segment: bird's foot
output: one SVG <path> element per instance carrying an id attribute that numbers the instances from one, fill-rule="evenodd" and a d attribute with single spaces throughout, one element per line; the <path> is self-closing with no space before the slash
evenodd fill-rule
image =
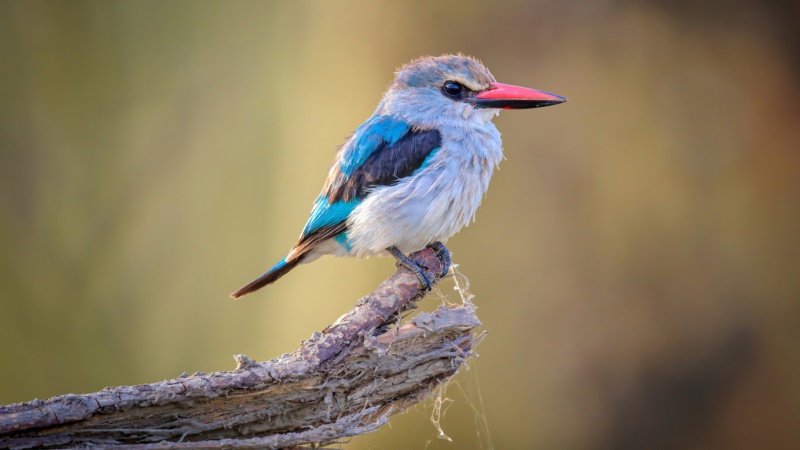
<path id="1" fill-rule="evenodd" d="M 427 268 L 421 265 L 404 254 L 395 246 L 393 246 L 386 249 L 390 254 L 396 258 L 398 266 L 401 266 L 406 268 L 415 274 L 419 279 L 422 286 L 423 290 L 428 290 L 432 289 L 433 281 L 426 273 Z"/>
<path id="2" fill-rule="evenodd" d="M 440 241 L 436 241 L 428 246 L 435 251 L 437 257 L 440 261 L 442 265 L 442 272 L 440 277 L 443 277 L 447 275 L 451 266 L 451 257 L 449 249 Z"/>

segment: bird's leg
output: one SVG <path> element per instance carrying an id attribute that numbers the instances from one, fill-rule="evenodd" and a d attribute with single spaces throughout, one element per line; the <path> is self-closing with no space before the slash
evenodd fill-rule
<path id="1" fill-rule="evenodd" d="M 391 246 L 386 249 L 389 253 L 397 259 L 398 265 L 406 268 L 413 272 L 419 279 L 424 290 L 430 290 L 433 284 L 431 279 L 425 274 L 425 268 L 404 254 L 395 246 Z"/>
<path id="2" fill-rule="evenodd" d="M 436 241 L 429 245 L 436 253 L 437 258 L 441 261 L 442 265 L 442 269 L 441 278 L 447 275 L 451 266 L 451 256 L 448 248 L 440 241 Z"/>

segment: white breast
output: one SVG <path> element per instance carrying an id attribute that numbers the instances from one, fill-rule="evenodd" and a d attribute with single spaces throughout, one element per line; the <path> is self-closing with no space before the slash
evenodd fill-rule
<path id="1" fill-rule="evenodd" d="M 348 228 L 349 256 L 365 256 L 380 253 L 387 247 L 396 246 L 406 254 L 422 249 L 434 241 L 444 241 L 470 223 L 488 187 L 494 168 L 502 158 L 502 150 L 499 132 L 490 121 L 470 122 L 468 127 L 441 127 L 442 147 L 434 156 L 427 167 L 393 185 L 376 187 L 348 218 Z"/>

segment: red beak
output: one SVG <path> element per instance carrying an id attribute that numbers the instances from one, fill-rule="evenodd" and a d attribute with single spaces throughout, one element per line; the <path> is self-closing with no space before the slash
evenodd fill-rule
<path id="1" fill-rule="evenodd" d="M 543 107 L 558 104 L 567 101 L 567 98 L 550 93 L 533 89 L 522 87 L 498 83 L 494 83 L 490 88 L 475 95 L 474 100 L 475 106 L 481 108 L 520 109 Z"/>

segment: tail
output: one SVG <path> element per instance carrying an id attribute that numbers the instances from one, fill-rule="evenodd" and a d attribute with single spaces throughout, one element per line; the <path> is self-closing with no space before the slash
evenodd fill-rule
<path id="1" fill-rule="evenodd" d="M 235 291 L 230 296 L 231 298 L 236 299 L 247 294 L 255 291 L 265 286 L 274 282 L 297 266 L 305 258 L 301 257 L 297 257 L 287 261 L 286 257 L 268 271 L 259 277 Z"/>

